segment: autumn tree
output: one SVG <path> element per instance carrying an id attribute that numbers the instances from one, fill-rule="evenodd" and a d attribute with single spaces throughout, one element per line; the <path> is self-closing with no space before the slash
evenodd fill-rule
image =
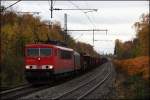
<path id="1" fill-rule="evenodd" d="M 140 51 L 140 55 L 149 55 L 149 50 L 150 52 L 149 48 L 149 44 L 150 40 L 149 35 L 150 37 L 150 32 L 149 28 L 150 26 L 150 22 L 149 24 L 150 19 L 149 16 L 150 18 L 149 14 L 142 14 L 142 15 L 139 22 L 136 22 L 134 25 L 137 33 L 137 37 L 139 41 Z"/>
<path id="2" fill-rule="evenodd" d="M 149 56 L 149 41 L 150 43 L 149 38 L 150 34 L 149 27 L 150 27 L 149 23 L 150 19 L 149 18 L 149 14 L 143 14 L 140 19 L 140 21 L 135 23 L 134 25 L 137 33 L 136 36 L 137 37 L 132 40 L 124 42 L 125 43 L 119 42 L 121 41 L 117 39 L 115 43 L 115 49 L 114 54 L 117 55 L 118 58 L 131 58 L 139 56 Z"/>
<path id="3" fill-rule="evenodd" d="M 118 39 L 115 40 L 115 45 L 114 54 L 119 58 L 123 57 L 122 56 L 123 50 L 123 46 L 122 42 Z"/>
<path id="4" fill-rule="evenodd" d="M 36 17 L 30 14 L 19 14 L 14 12 L 16 11 L 6 11 L 8 12 L 1 13 L 1 18 L 0 22 L 1 26 L 1 37 L 0 35 L 1 41 L 1 67 L 0 65 L 1 71 L 0 75 L 1 81 L 1 85 L 5 87 L 6 86 L 12 86 L 17 85 L 24 82 L 25 81 L 24 76 L 24 53 L 25 45 L 31 43 L 40 43 L 40 41 L 46 41 L 50 39 L 53 40 L 57 40 L 64 41 L 64 34 L 66 34 L 64 30 L 62 30 L 60 23 L 57 21 L 53 22 L 53 24 L 49 25 L 49 22 L 45 21 L 41 21 L 41 17 L 37 16 Z M 88 54 L 93 55 L 99 55 L 94 50 L 91 45 L 83 43 L 81 43 L 82 45 L 78 50 L 78 43 L 76 43 L 74 39 L 68 34 L 66 35 L 67 39 L 66 44 L 67 42 L 68 47 L 75 49 L 76 51 L 80 51 L 80 49 L 87 52 Z"/>

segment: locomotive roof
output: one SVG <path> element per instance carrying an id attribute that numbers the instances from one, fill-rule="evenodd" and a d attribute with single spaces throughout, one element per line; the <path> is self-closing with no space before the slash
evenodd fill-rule
<path id="1" fill-rule="evenodd" d="M 60 46 L 56 46 L 57 48 L 69 51 L 73 51 L 73 49 Z"/>
<path id="2" fill-rule="evenodd" d="M 54 45 L 48 44 L 27 44 L 26 47 L 54 47 Z"/>
<path id="3" fill-rule="evenodd" d="M 26 47 L 34 47 L 32 48 L 37 47 L 50 47 L 62 49 L 62 50 L 73 51 L 73 49 L 60 46 L 58 46 L 50 44 L 27 44 Z"/>

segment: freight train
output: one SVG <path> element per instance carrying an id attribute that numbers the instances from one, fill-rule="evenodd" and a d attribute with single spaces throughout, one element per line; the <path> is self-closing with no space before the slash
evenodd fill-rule
<path id="1" fill-rule="evenodd" d="M 52 80 L 54 77 L 68 73 L 82 72 L 88 69 L 92 69 L 92 68 L 101 64 L 101 58 L 99 57 L 92 57 L 87 55 L 83 53 L 79 53 L 72 49 L 67 47 L 66 46 L 62 44 L 60 46 L 60 42 L 51 42 L 49 43 L 30 44 L 29 44 L 25 46 L 25 76 L 27 80 L 31 83 L 33 83 L 33 81 L 38 80 L 42 81 L 43 80 Z"/>

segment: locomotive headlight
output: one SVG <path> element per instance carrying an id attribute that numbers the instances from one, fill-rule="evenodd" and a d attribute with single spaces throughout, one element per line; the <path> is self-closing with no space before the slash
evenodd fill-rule
<path id="1" fill-rule="evenodd" d="M 28 69 L 36 69 L 38 67 L 35 65 L 26 65 L 25 68 Z"/>
<path id="2" fill-rule="evenodd" d="M 42 69 L 53 69 L 53 65 L 44 65 L 43 64 Z"/>
<path id="3" fill-rule="evenodd" d="M 30 69 L 30 65 L 26 65 L 25 67 L 26 69 Z"/>
<path id="4" fill-rule="evenodd" d="M 49 69 L 53 69 L 53 66 L 51 65 L 49 65 Z"/>

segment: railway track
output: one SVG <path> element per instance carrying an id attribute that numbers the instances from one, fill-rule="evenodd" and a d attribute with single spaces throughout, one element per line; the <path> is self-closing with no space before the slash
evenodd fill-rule
<path id="1" fill-rule="evenodd" d="M 29 86 L 29 83 L 27 83 L 13 87 L 10 88 L 6 87 L 5 86 L 5 90 L 2 86 L 3 89 L 0 91 L 0 95 L 6 93 L 20 89 L 24 87 Z"/>
<path id="2" fill-rule="evenodd" d="M 30 83 L 25 82 L 24 84 L 16 85 L 18 86 L 8 87 L 1 87 L 0 92 L 0 94 L 4 92 L 5 90 L 5 92 L 10 90 L 15 89 L 19 87 L 25 86 L 26 85 Z"/>
<path id="3" fill-rule="evenodd" d="M 56 97 L 55 97 L 51 99 L 56 100 L 60 99 L 58 100 L 69 99 L 75 99 L 80 100 L 82 99 L 94 91 L 96 88 L 101 86 L 111 75 L 112 70 L 111 67 L 112 66 L 109 62 L 110 66 L 107 66 L 108 70 L 103 72 L 104 73 L 99 74 L 92 79 L 72 89 Z"/>
<path id="4" fill-rule="evenodd" d="M 29 94 L 34 92 L 50 87 L 48 86 L 43 85 L 45 86 L 38 86 L 34 87 L 30 84 L 27 84 L 19 87 L 18 87 L 8 90 L 0 92 L 0 96 L 2 100 L 6 99 L 11 100 L 12 99 L 16 99 Z"/>
<path id="5" fill-rule="evenodd" d="M 77 86 L 70 90 L 65 92 L 66 93 L 60 94 L 57 96 L 50 98 L 53 99 L 74 99 L 74 98 L 78 100 L 82 99 L 88 95 L 98 87 L 104 83 L 109 77 L 111 73 L 111 67 L 108 66 L 108 64 L 105 66 L 108 67 L 103 69 L 105 70 L 100 70 L 103 72 L 99 74 L 98 74 L 92 78 L 92 79 L 85 82 L 84 83 Z M 18 99 L 32 93 L 45 89 L 51 87 L 51 85 L 53 86 L 52 84 L 50 85 L 38 86 L 34 87 L 30 84 L 26 84 L 26 85 L 18 87 L 13 89 L 0 92 L 0 95 L 1 99 Z"/>

